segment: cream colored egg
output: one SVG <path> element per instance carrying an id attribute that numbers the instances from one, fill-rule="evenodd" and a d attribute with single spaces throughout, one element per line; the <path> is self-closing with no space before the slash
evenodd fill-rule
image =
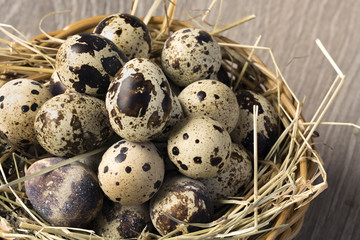
<path id="1" fill-rule="evenodd" d="M 241 193 L 242 189 L 247 187 L 247 185 L 250 181 L 253 173 L 252 166 L 252 161 L 244 148 L 240 145 L 233 143 L 230 157 L 230 161 L 227 167 L 221 171 L 219 175 L 213 178 L 203 179 L 199 180 L 205 185 L 214 201 L 236 196 Z"/>
<path id="2" fill-rule="evenodd" d="M 165 172 L 164 167 L 164 162 L 156 148 L 151 142 L 136 143 L 125 140 L 121 140 L 108 149 L 103 156 L 98 169 L 98 176 L 101 187 L 103 191 L 112 201 L 117 202 L 123 205 L 136 205 L 141 204 L 149 200 L 159 189 L 163 181 Z"/>
<path id="3" fill-rule="evenodd" d="M 183 108 L 185 116 L 206 116 L 214 119 L 220 122 L 225 128 L 229 133 L 234 129 L 237 123 L 239 115 L 239 109 L 236 97 L 232 90 L 227 86 L 221 82 L 216 80 L 199 80 L 189 85 L 182 90 L 178 97 L 181 104 Z"/>
<path id="4" fill-rule="evenodd" d="M 111 40 L 129 59 L 138 58 L 148 58 L 150 54 L 151 50 L 151 38 L 150 33 L 147 26 L 142 20 L 135 16 L 129 14 L 123 13 L 122 14 L 118 13 L 109 16 L 104 19 L 95 27 L 94 32 L 103 36 Z"/>
<path id="5" fill-rule="evenodd" d="M 181 226 L 181 224 L 170 219 L 166 214 L 167 214 L 181 221 L 189 223 L 206 223 L 211 221 L 213 217 L 213 205 L 209 194 L 205 186 L 201 182 L 184 176 L 179 175 L 167 178 L 163 186 L 150 202 L 150 214 L 151 220 L 154 226 L 161 235 L 165 235 L 170 232 Z M 194 231 L 199 229 L 193 226 L 188 226 L 179 231 L 180 234 Z"/>
<path id="6" fill-rule="evenodd" d="M 110 85 L 109 89 L 106 96 L 106 107 L 110 117 L 111 126 L 118 135 L 128 140 L 138 142 L 144 142 L 154 138 L 162 132 L 170 118 L 172 111 L 172 93 L 168 82 L 160 67 L 153 63 L 149 59 L 141 58 L 135 58 L 126 63 L 116 76 L 114 81 Z"/>
<path id="7" fill-rule="evenodd" d="M 217 176 L 222 169 L 227 166 L 230 158 L 231 148 L 231 140 L 229 134 L 219 122 L 208 117 L 201 117 L 197 118 L 187 118 L 176 125 L 173 129 L 168 140 L 168 154 L 171 160 L 177 167 L 180 172 L 185 175 L 192 178 L 208 178 Z"/>
<path id="8" fill-rule="evenodd" d="M 184 28 L 173 33 L 166 41 L 163 48 L 161 56 L 162 67 L 167 76 L 176 84 L 180 86 L 186 86 L 195 81 L 202 79 L 208 79 L 216 74 L 220 68 L 222 59 L 220 46 L 210 34 L 200 29 L 192 28 Z"/>
<path id="9" fill-rule="evenodd" d="M 2 132 L 7 141 L 19 146 L 23 146 L 31 144 L 38 144 L 35 134 L 34 125 L 34 120 L 36 115 L 40 108 L 46 101 L 52 97 L 52 95 L 49 90 L 37 82 L 29 79 L 17 79 L 6 82 L 0 89 L 0 132 Z"/>
<path id="10" fill-rule="evenodd" d="M 103 194 L 99 186 L 97 178 L 95 174 L 83 164 L 75 162 L 58 168 L 45 174 L 40 175 L 25 181 L 25 188 L 27 196 L 35 210 L 40 216 L 53 225 L 60 227 L 64 226 L 79 227 L 85 227 L 95 218 L 102 209 L 103 201 Z M 64 160 L 63 158 L 48 158 L 39 160 L 30 166 L 26 173 L 28 175 L 35 173 L 47 167 L 52 166 Z"/>
<path id="11" fill-rule="evenodd" d="M 90 96 L 77 93 L 65 93 L 52 98 L 43 104 L 36 116 L 34 125 L 37 138 L 42 147 L 50 153 L 56 156 L 72 156 L 92 150 L 102 145 L 112 133 L 111 127 L 108 120 L 108 116 L 105 107 L 105 103 L 101 100 Z"/>
<path id="12" fill-rule="evenodd" d="M 253 142 L 254 144 L 253 135 L 254 135 L 253 130 L 253 105 L 258 105 L 259 106 L 257 122 L 257 127 L 258 151 L 258 155 L 260 159 L 264 159 L 277 139 L 279 132 L 278 117 L 277 112 L 268 100 L 260 94 L 247 90 L 242 90 L 238 92 L 237 91 L 236 95 L 239 106 L 239 118 L 236 126 L 231 135 L 233 142 L 243 145 L 249 152 L 253 153 Z"/>

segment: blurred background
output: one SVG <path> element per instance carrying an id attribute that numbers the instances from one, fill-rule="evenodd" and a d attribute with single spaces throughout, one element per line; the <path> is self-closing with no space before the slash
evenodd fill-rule
<path id="1" fill-rule="evenodd" d="M 224 1 L 218 0 L 207 19 L 208 23 L 215 23 L 221 9 L 219 25 L 226 25 L 234 21 L 252 14 L 257 15 L 255 19 L 222 33 L 227 37 L 242 44 L 253 45 L 258 36 L 262 36 L 260 46 L 271 47 L 278 65 L 291 88 L 300 100 L 306 97 L 303 107 L 303 115 L 308 121 L 312 117 L 337 75 L 315 43 L 315 39 L 319 38 L 347 77 L 342 89 L 323 120 L 327 122 L 350 122 L 360 125 L 360 61 L 360 1 L 356 0 L 289 0 L 285 1 L 279 0 L 228 0 Z M 312 202 L 306 216 L 303 227 L 296 239 L 360 239 L 360 183 L 360 134 L 357 128 L 346 126 L 325 126 L 317 128 L 320 136 L 314 139 L 317 149 L 324 161 L 325 168 L 328 174 L 329 188 Z M 60 29 L 73 22 L 91 16 L 121 12 L 130 12 L 133 1 L 63 0 L 0 0 L 0 23 L 11 24 L 30 38 L 41 33 L 39 29 L 39 22 L 47 13 L 70 10 L 66 13 L 61 13 L 47 17 L 41 26 L 47 31 Z M 188 15 L 195 17 L 204 14 L 212 0 L 178 0 L 176 11 L 176 18 L 184 20 L 189 19 Z M 142 18 L 151 7 L 152 1 L 141 0 L 135 15 Z M 254 53 L 261 57 L 270 69 L 274 69 L 268 52 L 258 50 Z M 164 9 L 161 4 L 154 15 L 163 15 Z M 201 22 L 201 17 L 196 19 Z"/>

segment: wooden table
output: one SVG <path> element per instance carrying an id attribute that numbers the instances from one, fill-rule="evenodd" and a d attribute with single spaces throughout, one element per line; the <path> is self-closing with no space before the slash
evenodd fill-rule
<path id="1" fill-rule="evenodd" d="M 223 34 L 240 43 L 252 45 L 258 36 L 263 35 L 260 45 L 271 47 L 278 64 L 289 84 L 299 98 L 307 97 L 302 111 L 306 119 L 311 119 L 336 76 L 336 74 L 315 44 L 316 37 L 321 40 L 347 77 L 346 81 L 336 100 L 325 116 L 324 121 L 337 122 L 351 122 L 360 125 L 360 81 L 358 77 L 360 73 L 360 1 L 356 0 L 286 0 L 262 0 L 228 0 L 223 2 L 221 23 L 225 24 L 254 13 L 258 17 Z M 360 239 L 360 177 L 360 135 L 358 129 L 347 126 L 319 126 L 320 137 L 314 139 L 318 150 L 324 161 L 328 177 L 329 188 L 313 201 L 307 214 L 303 228 L 297 239 L 317 239 L 337 240 Z M 41 18 L 48 13 L 56 11 L 70 10 L 70 12 L 47 17 L 42 26 L 47 31 L 59 29 L 77 20 L 92 16 L 120 12 L 129 12 L 131 8 L 131 1 L 105 1 L 91 0 L 71 1 L 39 0 L 35 1 L 23 0 L 0 0 L 0 22 L 13 25 L 29 37 L 39 34 L 38 24 Z M 193 16 L 203 13 L 212 1 L 179 0 L 176 17 L 185 20 L 184 10 Z M 151 1 L 141 0 L 142 4 L 138 8 L 136 16 L 144 16 L 151 5 Z M 219 7 L 220 0 L 208 20 L 214 23 Z M 255 53 L 259 55 L 267 62 L 271 64 L 268 53 L 259 51 Z M 155 14 L 162 15 L 163 10 L 161 6 Z"/>

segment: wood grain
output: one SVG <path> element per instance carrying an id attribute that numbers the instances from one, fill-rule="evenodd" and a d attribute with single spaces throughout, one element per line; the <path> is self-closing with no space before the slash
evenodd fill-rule
<path id="1" fill-rule="evenodd" d="M 242 44 L 253 44 L 258 36 L 263 35 L 260 45 L 271 47 L 279 66 L 288 82 L 300 100 L 306 96 L 303 112 L 306 119 L 311 118 L 336 76 L 335 73 L 315 44 L 316 37 L 320 39 L 343 71 L 347 75 L 347 79 L 335 102 L 325 116 L 324 121 L 349 122 L 360 124 L 360 96 L 359 92 L 360 84 L 358 77 L 360 73 L 360 34 L 358 30 L 360 21 L 360 0 L 305 0 L 301 1 L 293 0 L 251 0 L 229 0 L 223 2 L 221 23 L 226 24 L 254 13 L 258 18 L 224 33 L 228 37 Z M 360 150 L 360 135 L 358 129 L 341 126 L 321 126 L 318 130 L 321 136 L 315 139 L 318 150 L 324 161 L 328 176 L 329 188 L 311 203 L 303 227 L 296 239 L 331 239 L 360 239 L 360 183 L 360 166 L 359 162 Z M 35 1 L 21 0 L 0 0 L 0 22 L 13 25 L 29 37 L 39 34 L 38 23 L 42 17 L 50 12 L 66 10 L 71 12 L 48 17 L 42 25 L 46 31 L 56 30 L 70 23 L 90 16 L 120 12 L 129 12 L 131 8 L 131 1 L 109 1 L 87 0 L 73 1 L 39 0 Z M 187 19 L 184 15 L 184 11 L 193 16 L 204 13 L 211 1 L 178 0 L 176 18 Z M 142 0 L 136 14 L 141 17 L 149 10 L 152 1 Z M 271 66 L 270 58 L 267 52 L 259 51 L 255 53 L 261 57 Z M 207 21 L 214 22 L 219 8 L 219 2 Z M 162 15 L 163 9 L 159 8 L 157 13 Z"/>

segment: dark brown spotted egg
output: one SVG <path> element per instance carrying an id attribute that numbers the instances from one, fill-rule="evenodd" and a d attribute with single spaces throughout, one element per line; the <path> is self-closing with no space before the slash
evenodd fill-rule
<path id="1" fill-rule="evenodd" d="M 112 133 L 112 132 L 105 107 L 105 103 L 101 100 L 90 96 L 78 93 L 65 93 L 54 97 L 49 100 L 41 107 L 36 116 L 34 125 L 37 139 L 42 147 L 50 153 L 56 156 L 71 156 L 86 152 L 102 145 Z"/>
<path id="2" fill-rule="evenodd" d="M 202 79 L 208 79 L 217 74 L 220 68 L 222 59 L 220 47 L 214 38 L 208 33 L 200 29 L 192 28 L 186 28 L 174 32 L 166 41 L 162 51 L 161 58 L 162 68 L 169 78 L 175 83 L 180 86 L 186 86 L 195 81 Z"/>
<path id="3" fill-rule="evenodd" d="M 56 70 L 63 85 L 71 91 L 97 96 L 104 96 L 106 93 L 111 80 L 112 81 L 115 75 L 127 60 L 127 58 L 117 46 L 108 39 L 98 34 L 92 33 L 81 33 L 69 37 L 60 47 L 56 56 Z"/>
<path id="4" fill-rule="evenodd" d="M 232 139 L 235 143 L 242 144 L 249 152 L 253 152 L 253 134 L 254 136 L 253 127 L 253 106 L 258 104 L 258 120 L 257 124 L 258 130 L 257 134 L 258 144 L 258 155 L 260 159 L 264 159 L 277 139 L 279 134 L 278 117 L 277 113 L 275 109 L 267 99 L 260 94 L 247 90 L 243 90 L 236 93 L 237 100 L 239 105 L 239 110 L 240 110 L 238 122 L 235 128 L 231 134 Z"/>
<path id="5" fill-rule="evenodd" d="M 34 127 L 34 120 L 37 113 L 42 104 L 52 97 L 52 95 L 49 90 L 45 88 L 39 83 L 35 81 L 27 79 L 16 79 L 6 82 L 0 89 L 0 129 L 7 141 L 19 146 L 23 146 L 31 144 L 37 144 Z"/>
<path id="6" fill-rule="evenodd" d="M 149 200 L 159 189 L 163 180 L 165 171 L 164 168 L 164 162 L 156 148 L 155 145 L 150 142 L 136 143 L 125 140 L 121 140 L 110 147 L 103 156 L 98 169 L 98 176 L 101 187 L 103 191 L 112 201 L 117 202 L 123 205 L 136 205 L 141 204 Z"/>
<path id="7" fill-rule="evenodd" d="M 26 193 L 31 203 L 35 210 L 40 216 L 53 225 L 58 226 L 84 227 L 94 219 L 102 209 L 103 201 L 103 194 L 99 186 L 97 178 L 95 174 L 83 164 L 75 162 L 58 168 L 42 175 L 37 176 L 29 180 L 25 181 L 25 187 Z M 26 173 L 28 175 L 35 173 L 47 167 L 51 166 L 64 160 L 63 158 L 48 158 L 39 160 L 30 166 Z"/>
<path id="8" fill-rule="evenodd" d="M 116 76 L 114 81 L 110 85 L 106 98 L 106 107 L 109 114 L 111 126 L 118 135 L 128 140 L 138 142 L 145 142 L 159 135 L 164 129 L 172 113 L 172 93 L 168 82 L 160 67 L 153 63 L 149 59 L 141 58 L 135 58 L 126 63 Z"/>
<path id="9" fill-rule="evenodd" d="M 150 214 L 151 220 L 154 226 L 161 235 L 166 235 L 182 225 L 182 224 L 172 220 L 165 214 L 167 214 L 181 221 L 189 223 L 206 223 L 211 221 L 213 217 L 213 206 L 211 198 L 205 186 L 199 181 L 183 176 L 179 175 L 167 178 L 163 186 L 150 202 Z M 177 233 L 178 235 L 184 233 L 191 232 L 198 229 L 193 226 L 188 226 L 183 228 Z"/>
<path id="10" fill-rule="evenodd" d="M 214 202 L 215 201 L 228 198 L 229 197 L 239 196 L 237 195 L 245 188 L 250 181 L 253 173 L 252 168 L 252 161 L 250 157 L 244 148 L 240 145 L 233 143 L 231 152 L 230 161 L 227 167 L 221 171 L 219 175 L 213 178 L 203 179 L 199 179 L 207 188 Z"/>
<path id="11" fill-rule="evenodd" d="M 209 178 L 217 176 L 220 171 L 227 166 L 230 159 L 231 147 L 231 139 L 229 134 L 219 122 L 208 117 L 202 117 L 194 118 L 187 118 L 176 125 L 171 132 L 168 142 L 168 155 L 170 159 L 176 166 L 181 173 L 192 178 Z"/>
<path id="12" fill-rule="evenodd" d="M 116 44 L 116 45 L 129 59 L 138 58 L 148 58 L 150 54 L 151 50 L 151 38 L 150 33 L 146 25 L 142 20 L 135 16 L 129 14 L 123 13 L 122 14 L 118 13 L 109 16 L 104 19 L 95 27 L 94 32 L 103 36 L 109 39 Z"/>
<path id="13" fill-rule="evenodd" d="M 144 228 L 148 226 L 151 222 L 150 218 L 149 211 L 147 204 L 136 205 L 132 206 L 124 206 L 118 203 L 113 202 L 105 198 L 103 208 L 102 210 L 94 222 L 94 229 L 97 234 L 102 236 L 108 239 L 124 239 L 135 238 L 139 237 Z"/>
<path id="14" fill-rule="evenodd" d="M 199 80 L 189 85 L 182 90 L 178 97 L 181 104 L 184 110 L 185 116 L 207 116 L 212 118 L 220 122 L 225 128 L 229 133 L 234 129 L 237 123 L 239 115 L 239 109 L 236 97 L 233 91 L 227 86 L 223 83 L 219 81 L 215 80 Z"/>

